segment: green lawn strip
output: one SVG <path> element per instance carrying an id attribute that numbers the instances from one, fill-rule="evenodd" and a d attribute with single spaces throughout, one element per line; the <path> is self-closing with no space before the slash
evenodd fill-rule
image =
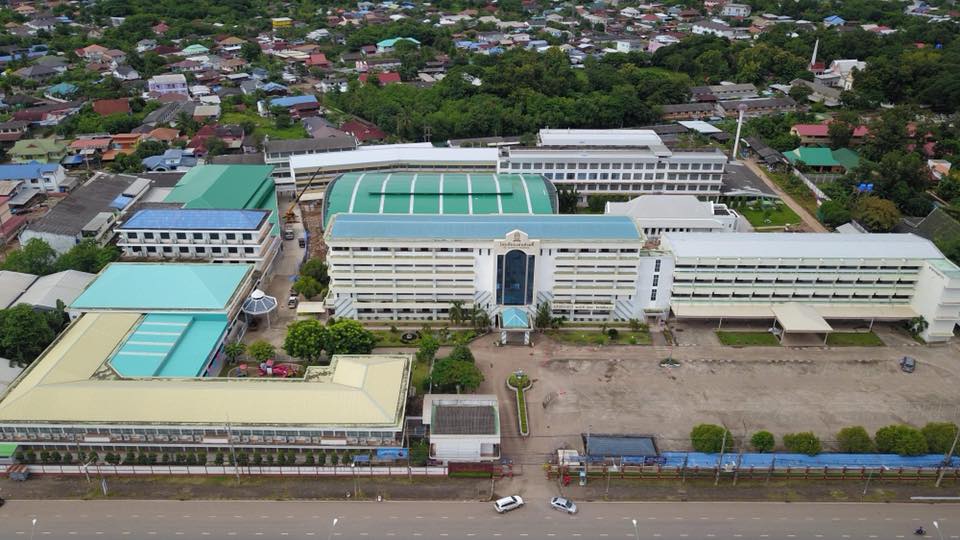
<path id="1" fill-rule="evenodd" d="M 271 119 L 262 117 L 255 112 L 251 110 L 243 112 L 236 111 L 225 113 L 221 116 L 221 123 L 226 124 L 237 124 L 247 121 L 253 122 L 257 127 L 254 134 L 269 135 L 271 139 L 296 139 L 307 138 L 307 134 L 305 129 L 302 124 L 298 123 L 291 124 L 289 127 L 281 129 L 276 128 L 274 123 Z"/>
<path id="2" fill-rule="evenodd" d="M 740 347 L 747 346 L 779 346 L 780 344 L 776 336 L 768 332 L 763 331 L 753 332 L 737 332 L 717 331 L 716 334 L 718 338 L 723 345 Z"/>
<path id="3" fill-rule="evenodd" d="M 802 180 L 794 176 L 790 173 L 784 173 L 767 171 L 768 177 L 778 185 L 785 192 L 813 216 L 816 217 L 818 207 L 813 192 L 804 184 Z"/>
<path id="4" fill-rule="evenodd" d="M 530 383 L 529 378 L 525 375 L 519 378 L 515 374 L 511 374 L 508 378 L 508 386 L 516 389 L 518 415 L 521 435 L 529 435 L 527 414 L 524 391 L 530 387 Z"/>
<path id="5" fill-rule="evenodd" d="M 763 209 L 758 209 L 747 207 L 737 209 L 753 226 L 758 228 L 767 227 L 779 227 L 791 224 L 798 224 L 802 221 L 794 211 L 784 204 L 780 204 L 768 211 Z"/>
<path id="6" fill-rule="evenodd" d="M 418 362 L 414 362 L 411 378 L 411 384 L 421 393 L 426 391 L 426 383 L 430 373 L 430 368 L 429 363 L 416 361 Z"/>
<path id="7" fill-rule="evenodd" d="M 633 331 L 619 330 L 616 340 L 611 339 L 607 333 L 596 330 L 585 330 L 562 329 L 548 331 L 547 335 L 559 342 L 574 345 L 650 345 L 652 341 L 649 331 L 644 330 L 640 331 Z"/>
<path id="8" fill-rule="evenodd" d="M 840 332 L 828 334 L 826 344 L 829 346 L 835 346 L 839 347 L 848 346 L 857 346 L 872 347 L 885 346 L 884 342 L 873 332 Z"/>

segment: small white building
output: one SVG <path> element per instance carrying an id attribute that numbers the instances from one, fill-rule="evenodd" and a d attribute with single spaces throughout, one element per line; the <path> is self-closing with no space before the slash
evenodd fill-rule
<path id="1" fill-rule="evenodd" d="M 839 88 L 843 90 L 851 90 L 853 87 L 855 72 L 866 69 L 866 62 L 853 59 L 839 59 L 831 62 L 830 66 L 821 74 L 815 74 L 815 81 L 826 86 Z"/>
<path id="2" fill-rule="evenodd" d="M 721 10 L 721 16 L 735 18 L 744 18 L 749 16 L 751 12 L 751 8 L 748 4 L 728 3 L 723 6 Z"/>
<path id="3" fill-rule="evenodd" d="M 649 238 L 658 238 L 662 233 L 673 232 L 736 232 L 740 215 L 723 204 L 707 201 L 702 201 L 691 195 L 645 195 L 626 202 L 606 202 L 605 214 L 626 215 L 634 219 L 641 231 Z"/>
<path id="4" fill-rule="evenodd" d="M 500 458 L 501 433 L 498 401 L 496 395 L 442 394 L 426 394 L 423 400 L 423 424 L 430 426 L 429 444 L 430 448 L 429 455 L 431 459 L 444 462 L 468 462 L 495 461 Z"/>

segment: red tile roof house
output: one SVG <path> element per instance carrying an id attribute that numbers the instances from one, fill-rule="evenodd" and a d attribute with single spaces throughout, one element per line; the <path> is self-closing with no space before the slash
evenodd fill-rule
<path id="1" fill-rule="evenodd" d="M 352 134 L 361 143 L 365 142 L 378 141 L 385 139 L 386 135 L 379 127 L 371 123 L 359 120 L 351 120 L 341 125 L 339 130 Z"/>
<path id="2" fill-rule="evenodd" d="M 102 116 L 108 116 L 114 114 L 130 114 L 131 110 L 128 99 L 122 98 L 120 99 L 107 99 L 94 101 L 92 104 L 93 111 Z"/>
<path id="3" fill-rule="evenodd" d="M 305 64 L 309 67 L 314 67 L 327 68 L 331 66 L 331 64 L 323 53 L 316 53 L 311 55 Z"/>
<path id="4" fill-rule="evenodd" d="M 396 72 L 381 72 L 383 73 L 376 74 L 379 81 L 379 86 L 385 86 L 389 84 L 400 83 L 401 79 L 400 74 Z M 364 73 L 359 76 L 359 81 L 364 84 L 368 81 L 368 73 Z"/>
<path id="5" fill-rule="evenodd" d="M 801 144 L 817 144 L 815 145 L 829 144 L 829 123 L 821 124 L 797 124 L 791 127 L 791 134 L 798 136 L 801 140 Z M 861 144 L 868 132 L 868 127 L 861 125 L 854 128 L 850 143 L 850 145 L 857 145 Z"/>

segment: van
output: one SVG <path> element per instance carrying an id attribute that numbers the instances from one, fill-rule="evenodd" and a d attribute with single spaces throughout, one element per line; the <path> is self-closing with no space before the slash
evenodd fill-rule
<path id="1" fill-rule="evenodd" d="M 297 307 L 298 303 L 298 295 L 294 294 L 291 294 L 288 299 L 287 307 L 291 309 L 293 309 Z"/>
<path id="2" fill-rule="evenodd" d="M 514 495 L 515 496 L 505 497 L 498 500 L 494 503 L 495 510 L 499 513 L 504 513 L 518 508 L 523 506 L 524 502 L 520 496 Z"/>

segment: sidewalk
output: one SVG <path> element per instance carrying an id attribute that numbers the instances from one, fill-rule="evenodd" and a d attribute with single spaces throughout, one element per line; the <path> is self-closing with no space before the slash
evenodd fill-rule
<path id="1" fill-rule="evenodd" d="M 765 171 L 751 158 L 743 161 L 749 169 L 762 179 L 783 201 L 792 210 L 799 215 L 806 226 L 813 232 L 829 232 L 816 218 L 808 213 L 807 210 L 797 203 L 774 182 L 767 176 Z"/>

